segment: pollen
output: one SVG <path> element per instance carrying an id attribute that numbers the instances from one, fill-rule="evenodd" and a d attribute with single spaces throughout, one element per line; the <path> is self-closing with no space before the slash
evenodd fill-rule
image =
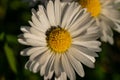
<path id="1" fill-rule="evenodd" d="M 100 0 L 79 0 L 80 5 L 84 8 L 87 8 L 88 12 L 90 12 L 93 17 L 97 17 L 100 13 L 101 11 L 101 7 Z"/>
<path id="2" fill-rule="evenodd" d="M 69 46 L 70 48 L 71 42 L 72 40 L 70 35 L 68 31 L 64 29 L 58 27 L 53 29 L 49 32 L 49 33 L 47 37 L 47 39 L 48 47 L 52 49 L 51 50 L 57 53 L 63 53 L 68 50 Z"/>

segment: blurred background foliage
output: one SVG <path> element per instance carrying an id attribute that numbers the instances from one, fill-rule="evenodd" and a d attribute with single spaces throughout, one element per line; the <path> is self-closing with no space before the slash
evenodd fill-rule
<path id="1" fill-rule="evenodd" d="M 30 25 L 28 24 L 28 20 L 30 20 L 31 16 L 31 8 L 37 8 L 37 5 L 30 5 L 31 3 L 30 4 L 24 1 L 20 0 L 0 0 L 0 80 L 43 80 L 43 77 L 39 76 L 39 73 L 35 74 L 24 68 L 24 66 L 28 59 L 28 57 L 26 57 L 20 56 L 20 51 L 27 46 L 20 45 L 17 41 L 17 36 L 21 33 L 20 28 L 21 25 Z M 84 78 L 80 78 L 77 74 L 77 80 L 120 80 L 120 34 L 115 32 L 114 38 L 115 42 L 114 45 L 110 45 L 106 43 L 102 43 L 102 52 L 100 53 L 98 58 L 96 58 L 95 68 L 93 69 L 89 69 L 88 67 L 84 66 L 84 69 L 86 74 Z"/>

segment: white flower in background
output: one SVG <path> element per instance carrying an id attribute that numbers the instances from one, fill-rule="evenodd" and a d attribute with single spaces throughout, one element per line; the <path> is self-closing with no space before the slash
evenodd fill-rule
<path id="1" fill-rule="evenodd" d="M 50 80 L 53 76 L 54 73 L 55 75 L 55 80 L 67 80 L 67 76 L 70 80 L 76 80 L 75 71 L 79 76 L 84 77 L 85 74 L 82 65 L 83 64 L 91 68 L 94 68 L 95 58 L 96 57 L 98 56 L 96 52 L 100 52 L 102 50 L 98 47 L 102 44 L 100 42 L 96 40 L 100 37 L 100 34 L 99 27 L 95 25 L 95 21 L 86 10 L 87 9 L 82 8 L 75 2 L 73 2 L 69 4 L 65 3 L 61 3 L 59 0 L 55 0 L 55 2 L 49 1 L 46 7 L 46 9 L 41 5 L 39 5 L 39 7 L 38 11 L 32 10 L 32 21 L 29 21 L 31 27 L 21 27 L 21 31 L 24 33 L 19 36 L 19 37 L 18 41 L 22 44 L 30 46 L 32 46 L 22 51 L 21 50 L 21 55 L 26 56 L 30 56 L 29 60 L 24 67 L 35 73 L 39 71 L 41 76 L 44 76 L 44 80 Z"/>
<path id="2" fill-rule="evenodd" d="M 87 11 L 91 13 L 91 14 L 96 20 L 97 25 L 101 27 L 102 37 L 101 35 L 101 40 L 105 42 L 110 42 L 108 43 L 112 44 L 114 43 L 113 38 L 113 34 L 112 29 L 118 31 L 116 32 L 120 32 L 120 12 L 117 7 L 120 7 L 120 6 L 115 7 L 119 1 L 120 0 L 79 0 L 80 5 L 84 8 L 86 8 L 89 10 Z"/>

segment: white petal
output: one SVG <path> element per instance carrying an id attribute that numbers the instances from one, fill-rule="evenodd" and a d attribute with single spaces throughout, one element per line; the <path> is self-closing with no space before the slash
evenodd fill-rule
<path id="1" fill-rule="evenodd" d="M 78 37 L 77 37 L 72 40 L 76 41 L 74 40 L 79 41 L 87 41 L 96 40 L 100 37 L 99 33 L 97 36 L 97 32 L 96 34 L 90 34 Z"/>
<path id="2" fill-rule="evenodd" d="M 47 43 L 33 39 L 26 39 L 26 41 L 29 45 L 34 46 L 46 46 L 47 44 Z"/>
<path id="3" fill-rule="evenodd" d="M 36 35 L 36 36 L 45 38 L 46 37 L 45 33 L 42 32 L 32 27 L 30 30 L 32 35 L 33 34 Z"/>
<path id="4" fill-rule="evenodd" d="M 72 56 L 71 57 L 71 52 L 68 52 L 67 54 L 68 58 L 70 61 L 70 62 L 77 73 L 82 77 L 84 77 L 85 74 L 81 63 Z"/>
<path id="5" fill-rule="evenodd" d="M 112 28 L 115 30 L 120 33 L 120 24 L 117 23 L 113 23 L 116 25 Z"/>
<path id="6" fill-rule="evenodd" d="M 100 28 L 101 26 L 99 26 L 95 24 L 95 25 L 94 24 L 90 26 L 93 26 L 93 27 L 90 27 L 87 29 L 86 35 L 90 35 L 91 34 L 91 36 L 95 34 L 100 37 L 101 36 L 101 28 Z M 92 24 L 92 23 L 91 23 Z M 97 39 L 98 39 L 98 38 Z"/>
<path id="7" fill-rule="evenodd" d="M 60 25 L 61 21 L 61 7 L 60 0 L 56 0 L 55 3 L 55 10 L 56 22 L 57 25 Z"/>
<path id="8" fill-rule="evenodd" d="M 94 56 L 90 55 L 88 55 L 85 53 L 80 51 L 80 47 L 79 49 L 75 48 L 78 52 L 79 50 L 79 54 L 80 53 L 91 60 L 94 64 L 95 60 Z M 98 57 L 98 55 L 96 53 L 97 56 L 95 57 Z M 91 52 L 91 54 L 92 54 L 92 53 Z"/>
<path id="9" fill-rule="evenodd" d="M 30 57 L 30 59 L 31 61 L 36 59 L 37 57 L 39 59 L 41 55 L 45 53 L 46 50 L 47 52 L 47 48 L 42 48 L 38 50 L 33 53 Z"/>
<path id="10" fill-rule="evenodd" d="M 53 52 L 52 55 L 48 62 L 46 66 L 44 78 L 46 80 L 51 79 L 53 75 L 54 71 L 53 69 L 52 71 L 52 69 L 54 65 L 55 58 L 55 54 Z"/>
<path id="11" fill-rule="evenodd" d="M 30 61 L 27 61 L 26 65 L 25 63 L 25 69 L 29 69 L 30 64 L 31 66 L 32 61 L 28 60 Z"/>
<path id="12" fill-rule="evenodd" d="M 90 59 L 84 55 L 74 48 L 71 48 L 70 51 L 71 51 L 71 55 L 79 61 L 86 65 L 87 66 L 91 68 L 94 68 L 94 65 L 92 61 L 90 60 L 92 59 Z"/>
<path id="13" fill-rule="evenodd" d="M 70 25 L 69 29 L 68 29 L 70 33 L 73 29 L 74 30 L 79 27 L 80 27 L 82 27 L 77 25 L 80 25 L 84 22 L 87 22 L 84 20 L 87 20 L 87 18 L 90 18 L 90 14 L 86 12 L 86 9 L 81 9 L 76 17 L 74 21 L 75 22 L 71 24 L 73 25 Z M 79 26 L 77 27 L 75 26 Z M 77 19 L 76 20 L 76 18 L 77 18 Z"/>
<path id="14" fill-rule="evenodd" d="M 68 60 L 66 54 L 62 54 L 62 59 L 61 57 L 62 61 L 62 65 L 64 70 L 66 74 L 69 78 L 71 80 L 75 80 L 76 79 L 74 71 L 72 67 L 71 66 L 71 65 Z"/>
<path id="15" fill-rule="evenodd" d="M 93 56 L 90 56 L 85 54 L 83 55 L 87 57 L 88 57 L 94 64 L 96 60 L 95 59 Z"/>
<path id="16" fill-rule="evenodd" d="M 18 42 L 25 45 L 29 45 L 26 41 L 26 40 L 23 35 L 24 34 L 20 34 L 19 36 L 18 34 Z"/>
<path id="17" fill-rule="evenodd" d="M 103 19 L 100 23 L 101 25 L 102 33 L 101 40 L 105 42 L 107 42 L 107 41 L 111 44 L 113 44 L 113 33 L 111 29 L 111 25 L 113 25 L 114 26 L 111 21 L 108 20 L 108 19 L 101 16 L 102 20 Z"/>
<path id="18" fill-rule="evenodd" d="M 58 76 L 56 77 L 60 76 L 61 72 L 60 68 L 61 70 L 60 60 L 61 54 L 58 54 L 58 52 L 55 56 L 55 61 L 54 66 L 55 72 L 55 76 Z"/>
<path id="19" fill-rule="evenodd" d="M 42 28 L 44 32 L 47 28 L 48 27 L 43 27 L 42 23 L 41 23 L 39 19 L 38 21 L 38 19 L 35 15 L 34 13 L 32 16 L 32 20 L 34 25 L 39 28 Z M 34 26 L 33 25 L 33 27 L 34 27 Z"/>
<path id="20" fill-rule="evenodd" d="M 63 78 L 59 80 L 67 80 L 67 77 L 65 72 L 62 72 L 61 74 L 61 78 Z"/>
<path id="21" fill-rule="evenodd" d="M 30 27 L 28 26 L 21 26 L 21 31 L 27 33 L 30 31 Z"/>
<path id="22" fill-rule="evenodd" d="M 87 19 L 86 20 L 84 19 L 83 23 L 82 21 L 79 22 L 82 22 L 82 23 L 72 27 L 76 28 L 71 31 L 71 36 L 74 37 L 79 36 L 81 34 L 82 36 L 82 34 L 85 30 L 86 32 L 89 27 L 94 26 L 92 25 L 95 21 L 96 20 L 92 19 L 92 17 L 86 17 Z"/>
<path id="23" fill-rule="evenodd" d="M 38 62 L 37 61 L 34 65 L 33 69 L 31 70 L 35 73 L 37 72 L 41 69 L 40 68 L 39 66 L 40 66 Z"/>
<path id="24" fill-rule="evenodd" d="M 50 52 L 50 51 L 45 52 L 49 54 L 45 56 L 41 56 L 47 59 L 46 60 L 45 63 L 41 66 L 41 70 L 40 73 L 42 77 L 45 73 L 45 69 L 46 71 L 47 64 L 52 55 Z"/>
<path id="25" fill-rule="evenodd" d="M 24 45 L 30 45 L 25 41 L 27 40 L 19 38 L 18 41 L 20 43 Z"/>
<path id="26" fill-rule="evenodd" d="M 30 21 L 28 21 L 30 25 L 41 32 L 45 33 L 46 32 L 46 28 L 45 30 L 44 27 L 41 25 L 37 26 L 33 23 Z"/>
<path id="27" fill-rule="evenodd" d="M 41 67 L 42 66 L 44 65 L 46 61 L 48 56 L 51 54 L 49 50 L 45 52 L 44 51 L 44 55 L 43 53 L 38 59 L 38 61 Z"/>
<path id="28" fill-rule="evenodd" d="M 62 72 L 60 77 L 56 78 L 55 76 L 55 80 L 67 80 L 67 77 L 65 72 Z"/>
<path id="29" fill-rule="evenodd" d="M 29 56 L 35 52 L 39 50 L 43 49 L 43 47 L 31 47 L 27 48 L 21 51 L 20 54 L 24 56 Z"/>
<path id="30" fill-rule="evenodd" d="M 94 51 L 89 49 L 83 46 L 73 45 L 71 46 L 75 48 L 78 50 L 82 53 L 89 55 L 89 56 L 98 57 L 98 54 L 94 52 L 96 51 Z"/>
<path id="31" fill-rule="evenodd" d="M 31 61 L 31 63 L 29 67 L 29 70 L 32 71 L 32 69 L 35 63 L 35 61 Z"/>
<path id="32" fill-rule="evenodd" d="M 73 11 L 72 11 L 74 8 L 74 4 L 76 3 L 72 2 L 71 4 L 67 9 L 64 14 L 61 27 L 65 28 L 67 23 L 67 20 L 69 20 L 69 16 L 71 16 L 71 15 Z"/>
<path id="33" fill-rule="evenodd" d="M 44 28 L 45 26 L 46 30 L 48 27 L 49 29 L 51 25 L 50 24 L 48 18 L 46 14 L 46 12 L 43 6 L 41 5 L 40 4 L 39 9 L 37 13 L 39 17 L 39 19 L 41 22 Z"/>
<path id="34" fill-rule="evenodd" d="M 53 2 L 50 0 L 47 5 L 47 13 L 51 26 L 56 26 L 55 13 Z"/>
<path id="35" fill-rule="evenodd" d="M 48 74 L 48 76 L 44 76 L 44 80 L 51 80 L 51 79 L 53 76 L 54 71 L 50 71 Z"/>
<path id="36" fill-rule="evenodd" d="M 71 24 L 75 22 L 73 21 L 77 20 L 75 19 L 79 17 L 78 16 L 81 10 L 80 11 L 81 6 L 77 6 L 73 11 L 73 12 L 70 17 L 67 21 L 67 24 L 65 28 L 66 29 L 71 25 L 73 25 Z"/>
<path id="37" fill-rule="evenodd" d="M 73 44 L 85 47 L 89 49 L 94 51 L 99 52 L 101 51 L 101 48 L 98 47 L 102 44 L 98 41 L 75 41 L 71 44 Z"/>
<path id="38" fill-rule="evenodd" d="M 108 19 L 112 20 L 116 19 L 120 19 L 120 13 L 119 15 L 120 12 L 117 10 L 113 8 L 106 8 L 108 7 L 102 9 L 102 13 L 101 14 L 106 16 Z M 114 13 L 116 15 L 113 15 Z M 112 12 L 113 14 L 111 14 Z M 111 13 L 110 14 L 110 12 L 111 12 Z"/>
<path id="39" fill-rule="evenodd" d="M 22 35 L 26 38 L 37 40 L 42 42 L 46 42 L 46 41 L 44 37 L 37 36 L 33 34 L 29 33 L 25 33 Z"/>

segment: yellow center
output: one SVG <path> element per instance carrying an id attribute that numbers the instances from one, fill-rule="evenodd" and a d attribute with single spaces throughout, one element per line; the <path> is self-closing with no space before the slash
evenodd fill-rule
<path id="1" fill-rule="evenodd" d="M 53 28 L 55 29 L 51 30 L 47 37 L 47 39 L 48 47 L 52 49 L 50 50 L 52 50 L 57 53 L 65 53 L 63 52 L 68 51 L 66 50 L 70 47 L 71 43 L 72 40 L 70 35 L 69 32 L 64 29 L 57 27 L 58 28 Z"/>
<path id="2" fill-rule="evenodd" d="M 87 8 L 88 12 L 90 12 L 93 17 L 96 17 L 100 14 L 101 8 L 100 0 L 79 0 L 80 4 L 83 8 Z"/>

